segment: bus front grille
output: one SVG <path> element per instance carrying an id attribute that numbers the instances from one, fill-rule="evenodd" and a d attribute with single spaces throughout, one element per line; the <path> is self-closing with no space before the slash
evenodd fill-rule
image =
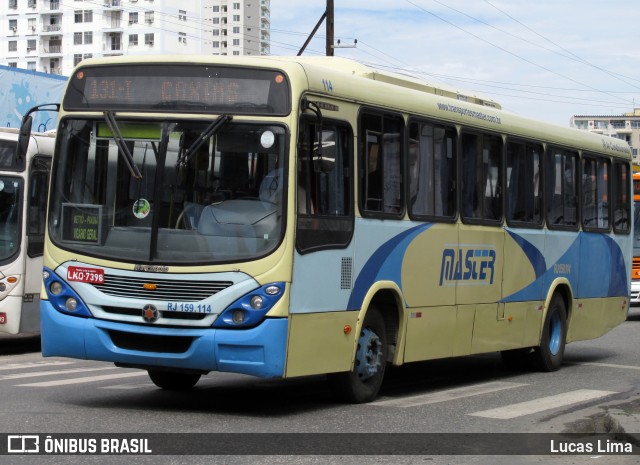
<path id="1" fill-rule="evenodd" d="M 175 353 L 184 353 L 189 349 L 194 338 L 183 336 L 162 336 L 146 334 L 138 334 L 115 330 L 108 330 L 108 333 L 114 345 L 121 349 L 148 352 Z"/>
<path id="2" fill-rule="evenodd" d="M 231 286 L 233 283 L 229 281 L 192 281 L 142 278 L 129 276 L 121 276 L 104 274 L 104 283 L 95 284 L 96 289 L 107 295 L 118 297 L 124 297 L 142 300 L 157 300 L 181 302 L 194 302 L 203 300 Z M 153 290 L 149 289 L 154 286 Z"/>

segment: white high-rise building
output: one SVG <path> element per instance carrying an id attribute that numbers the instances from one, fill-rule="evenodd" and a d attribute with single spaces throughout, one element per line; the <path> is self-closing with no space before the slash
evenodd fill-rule
<path id="1" fill-rule="evenodd" d="M 633 159 L 633 164 L 640 168 L 640 108 L 635 108 L 633 112 L 628 112 L 621 115 L 576 115 L 571 118 L 569 126 L 579 129 L 597 133 L 620 139 L 628 143 L 631 147 Z"/>
<path id="2" fill-rule="evenodd" d="M 68 75 L 83 58 L 158 53 L 219 55 L 269 55 L 270 33 L 270 0 L 10 0 L 0 0 L 0 64 L 54 74 Z"/>

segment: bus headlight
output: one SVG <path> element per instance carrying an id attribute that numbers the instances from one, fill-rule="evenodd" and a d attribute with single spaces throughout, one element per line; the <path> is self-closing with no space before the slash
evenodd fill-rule
<path id="1" fill-rule="evenodd" d="M 6 289 L 6 284 L 2 282 L 0 282 L 0 292 L 4 292 Z"/>
<path id="2" fill-rule="evenodd" d="M 232 313 L 232 319 L 233 323 L 237 325 L 241 325 L 244 322 L 245 318 L 245 313 L 243 310 L 239 309 L 235 309 Z"/>
<path id="3" fill-rule="evenodd" d="M 44 283 L 48 299 L 53 307 L 58 311 L 70 315 L 88 317 L 92 316 L 88 308 L 78 294 L 63 280 L 52 270 L 45 268 L 43 273 Z"/>
<path id="4" fill-rule="evenodd" d="M 267 313 L 280 299 L 284 293 L 285 283 L 279 282 L 265 285 L 247 294 L 230 305 L 224 310 L 216 320 L 213 327 L 218 328 L 248 328 L 256 326 L 263 321 Z"/>
<path id="5" fill-rule="evenodd" d="M 67 310 L 71 312 L 75 312 L 77 309 L 78 304 L 76 299 L 72 297 L 69 297 L 65 302 L 65 306 Z"/>
<path id="6" fill-rule="evenodd" d="M 55 295 L 59 295 L 62 291 L 62 285 L 61 283 L 57 281 L 53 281 L 50 285 L 49 287 L 51 294 Z"/>

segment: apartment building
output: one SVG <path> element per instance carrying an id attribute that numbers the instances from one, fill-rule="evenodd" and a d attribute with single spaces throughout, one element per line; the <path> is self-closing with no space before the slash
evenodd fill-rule
<path id="1" fill-rule="evenodd" d="M 570 126 L 579 129 L 606 135 L 626 141 L 631 146 L 634 165 L 640 165 L 640 108 L 636 108 L 633 112 L 629 112 L 617 116 L 587 115 L 573 116 L 570 121 Z"/>
<path id="2" fill-rule="evenodd" d="M 18 68 L 68 76 L 76 65 L 85 58 L 125 55 L 161 54 L 246 55 L 269 55 L 270 31 L 270 0 L 60 0 L 0 0 L 0 64 Z"/>

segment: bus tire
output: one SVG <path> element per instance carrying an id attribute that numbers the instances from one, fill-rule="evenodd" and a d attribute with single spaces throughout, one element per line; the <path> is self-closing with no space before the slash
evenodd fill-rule
<path id="1" fill-rule="evenodd" d="M 566 314 L 566 306 L 564 300 L 557 292 L 552 298 L 546 315 L 541 337 L 540 345 L 534 349 L 534 359 L 538 368 L 542 371 L 550 372 L 558 370 L 562 364 L 565 348 L 567 327 Z"/>
<path id="2" fill-rule="evenodd" d="M 333 390 L 342 400 L 352 403 L 366 403 L 375 400 L 382 384 L 385 371 L 388 352 L 387 339 L 384 320 L 380 312 L 373 307 L 367 314 L 359 336 L 353 370 L 349 372 L 336 373 L 328 375 L 328 380 Z"/>
<path id="3" fill-rule="evenodd" d="M 157 370 L 148 370 L 148 374 L 153 383 L 162 389 L 176 391 L 191 389 L 199 380 L 201 376 L 200 374 L 176 372 Z"/>

